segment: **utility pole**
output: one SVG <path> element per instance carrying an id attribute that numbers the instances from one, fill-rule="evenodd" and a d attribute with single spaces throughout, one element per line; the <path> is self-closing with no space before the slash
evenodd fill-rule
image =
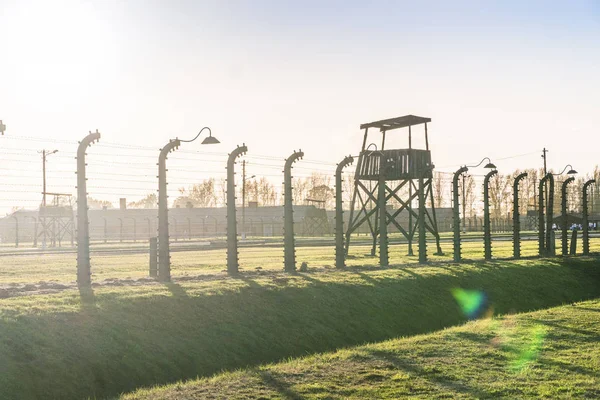
<path id="1" fill-rule="evenodd" d="M 462 208 L 463 214 L 462 212 L 463 224 L 463 233 L 466 233 L 466 217 L 467 219 L 466 212 L 466 192 L 465 187 L 466 177 L 467 177 L 466 173 L 463 173 L 462 186 Z"/>
<path id="2" fill-rule="evenodd" d="M 58 150 L 48 151 L 44 149 L 41 153 L 42 154 L 43 168 L 43 195 L 43 199 L 42 203 L 45 208 L 46 206 L 46 196 L 47 192 L 46 187 L 46 164 L 47 156 L 51 154 L 54 154 L 58 152 Z"/>
<path id="3" fill-rule="evenodd" d="M 544 164 L 544 176 L 546 176 L 548 172 L 547 169 L 547 156 L 548 150 L 544 147 L 543 149 L 542 156 Z M 548 206 L 548 189 L 549 188 L 545 187 L 546 209 Z"/>
<path id="4" fill-rule="evenodd" d="M 46 207 L 46 150 L 44 150 L 42 151 L 43 171 L 43 206 Z"/>
<path id="5" fill-rule="evenodd" d="M 246 191 L 245 193 L 246 183 L 246 160 L 242 160 L 242 238 L 245 239 L 246 237 L 245 213 L 245 197 Z"/>

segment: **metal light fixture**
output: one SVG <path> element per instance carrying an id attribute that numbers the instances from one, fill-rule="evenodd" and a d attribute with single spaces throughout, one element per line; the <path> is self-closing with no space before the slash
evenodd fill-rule
<path id="1" fill-rule="evenodd" d="M 203 127 L 199 132 L 193 139 L 189 140 L 179 140 L 182 142 L 192 142 L 196 140 L 205 129 L 209 131 L 209 136 L 204 139 L 201 143 L 202 144 L 217 144 L 221 142 L 217 139 L 218 138 L 212 136 L 211 128 L 207 127 Z"/>
<path id="2" fill-rule="evenodd" d="M 489 169 L 495 169 L 497 168 L 495 164 L 492 163 L 489 157 L 484 157 L 477 165 L 469 166 L 465 166 L 468 168 L 476 168 L 480 166 L 483 162 L 487 160 L 488 162 L 484 167 L 484 168 Z"/>
<path id="3" fill-rule="evenodd" d="M 210 133 L 209 136 L 204 139 L 201 144 L 218 144 L 221 142 L 215 137 L 213 137 Z"/>
<path id="4" fill-rule="evenodd" d="M 565 167 L 561 172 L 557 174 L 552 174 L 555 175 L 561 175 L 566 171 L 567 171 L 567 175 L 574 175 L 578 173 L 577 171 L 573 169 L 572 165 L 569 164 L 565 166 Z M 568 171 L 566 170 L 569 169 Z"/>

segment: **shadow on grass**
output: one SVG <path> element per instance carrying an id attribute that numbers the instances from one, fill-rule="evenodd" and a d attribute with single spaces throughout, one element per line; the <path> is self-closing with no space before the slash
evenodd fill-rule
<path id="1" fill-rule="evenodd" d="M 378 283 L 379 282 L 378 280 L 373 278 L 367 274 L 363 273 L 359 271 L 353 270 L 349 270 L 349 272 L 350 272 L 361 277 L 364 281 L 374 285 Z"/>
<path id="2" fill-rule="evenodd" d="M 296 272 L 291 275 L 295 275 L 303 278 L 303 279 L 308 281 L 314 284 L 320 284 L 321 282 L 321 281 L 312 277 L 309 272 Z"/>
<path id="3" fill-rule="evenodd" d="M 569 371 L 573 373 L 585 375 L 589 376 L 590 378 L 597 379 L 598 375 L 597 371 L 581 366 L 563 362 L 559 361 L 560 360 L 550 359 L 544 357 L 536 361 L 539 363 L 550 366 L 556 367 L 561 370 L 565 370 Z"/>
<path id="4" fill-rule="evenodd" d="M 474 386 L 463 383 L 452 381 L 447 378 L 436 369 L 428 370 L 408 361 L 404 360 L 395 353 L 378 350 L 371 350 L 367 353 L 374 358 L 389 362 L 397 369 L 407 372 L 414 376 L 417 376 L 428 381 L 432 386 L 436 386 L 442 389 L 448 390 L 457 394 L 465 394 L 479 398 L 484 398 L 489 397 L 488 393 Z"/>
<path id="5" fill-rule="evenodd" d="M 423 278 L 423 276 L 412 271 L 412 269 L 415 267 L 399 267 L 397 269 L 402 271 L 408 275 L 418 279 Z"/>
<path id="6" fill-rule="evenodd" d="M 305 399 L 305 397 L 290 389 L 291 385 L 287 383 L 282 379 L 276 373 L 262 369 L 255 369 L 254 372 L 261 378 L 265 385 L 278 392 L 284 399 L 293 400 L 301 400 Z"/>
<path id="7" fill-rule="evenodd" d="M 238 279 L 242 281 L 247 284 L 249 288 L 256 290 L 258 290 L 262 288 L 262 286 L 254 280 L 249 278 L 249 277 L 242 274 L 233 277 L 234 279 Z"/>
<path id="8" fill-rule="evenodd" d="M 248 285 L 226 285 L 227 280 L 215 283 L 215 289 L 190 296 L 177 284 L 166 285 L 174 296 L 134 296 L 126 289 L 89 297 L 82 294 L 82 304 L 93 304 L 94 313 L 82 312 L 32 313 L 2 320 L 0 327 L 0 398 L 63 398 L 111 397 L 140 387 L 167 383 L 213 374 L 223 370 L 232 369 L 396 337 L 430 332 L 467 321 L 450 292 L 457 287 L 484 291 L 496 311 L 502 314 L 544 308 L 600 296 L 600 270 L 594 260 L 582 261 L 569 260 L 541 265 L 525 265 L 513 262 L 502 262 L 503 268 L 466 270 L 462 275 L 434 274 L 420 275 L 406 271 L 413 277 L 391 275 L 377 280 L 376 285 L 344 281 L 342 273 L 335 279 L 321 281 L 308 274 L 297 274 L 310 282 L 302 288 L 281 284 L 263 286 L 246 277 L 238 277 Z M 23 348 L 27 349 L 28 363 L 14 361 L 22 359 Z M 458 385 L 455 390 L 477 390 Z M 19 343 L 21 346 L 7 346 L 3 343 Z"/>
<path id="9" fill-rule="evenodd" d="M 478 333 L 463 331 L 453 332 L 453 336 L 459 339 L 466 340 L 481 344 L 490 344 L 490 342 L 494 336 L 490 334 L 491 335 L 487 335 Z"/>
<path id="10" fill-rule="evenodd" d="M 574 306 L 578 309 L 587 311 L 600 313 L 600 309 L 591 308 L 587 307 L 583 307 L 578 305 Z"/>
<path id="11" fill-rule="evenodd" d="M 96 304 L 96 300 L 93 289 L 92 287 L 87 287 L 81 286 L 78 288 L 80 296 L 80 300 L 82 311 L 89 311 L 94 310 L 97 308 Z"/>
<path id="12" fill-rule="evenodd" d="M 598 342 L 598 336 L 596 332 L 591 331 L 575 327 L 563 325 L 556 321 L 550 320 L 540 320 L 534 319 L 531 321 L 554 328 L 550 335 L 551 336 L 565 336 L 572 337 L 579 342 Z M 577 338 L 573 337 L 577 335 Z"/>
<path id="13" fill-rule="evenodd" d="M 176 283 L 170 282 L 166 282 L 168 283 L 164 283 L 164 285 L 174 297 L 188 297 L 188 295 L 184 288 L 180 285 Z"/>

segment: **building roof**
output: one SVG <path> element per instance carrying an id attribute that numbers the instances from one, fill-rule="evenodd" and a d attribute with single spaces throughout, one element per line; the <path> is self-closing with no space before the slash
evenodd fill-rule
<path id="1" fill-rule="evenodd" d="M 360 129 L 364 129 L 373 127 L 378 128 L 382 131 L 385 131 L 400 128 L 421 124 L 431 122 L 430 118 L 416 116 L 414 115 L 406 115 L 404 116 L 383 120 L 362 124 L 361 123 Z"/>

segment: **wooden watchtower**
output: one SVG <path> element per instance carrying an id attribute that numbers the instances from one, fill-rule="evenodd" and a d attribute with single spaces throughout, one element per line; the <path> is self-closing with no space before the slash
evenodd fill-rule
<path id="1" fill-rule="evenodd" d="M 427 129 L 427 124 L 432 119 L 411 115 L 362 124 L 359 128 L 364 129 L 364 138 L 361 151 L 358 158 L 354 180 L 355 184 L 346 236 L 346 254 L 347 256 L 351 236 L 360 226 L 367 224 L 372 237 L 372 249 L 371 254 L 375 255 L 378 236 L 385 240 L 385 259 L 383 263 L 387 265 L 387 227 L 392 225 L 408 240 L 408 254 L 412 256 L 412 243 L 417 231 L 423 232 L 423 244 L 426 230 L 436 238 L 437 252 L 441 253 L 434 203 L 432 185 L 432 171 L 434 167 L 431 160 Z M 389 131 L 403 129 L 408 135 L 408 148 L 398 149 L 385 149 L 386 135 Z M 416 149 L 411 145 L 414 127 L 424 128 L 425 149 Z M 368 134 L 376 129 L 380 135 L 379 150 L 375 143 L 368 144 Z M 387 205 L 392 198 L 396 204 L 393 208 Z M 428 198 L 430 202 L 430 209 L 424 206 Z"/>

